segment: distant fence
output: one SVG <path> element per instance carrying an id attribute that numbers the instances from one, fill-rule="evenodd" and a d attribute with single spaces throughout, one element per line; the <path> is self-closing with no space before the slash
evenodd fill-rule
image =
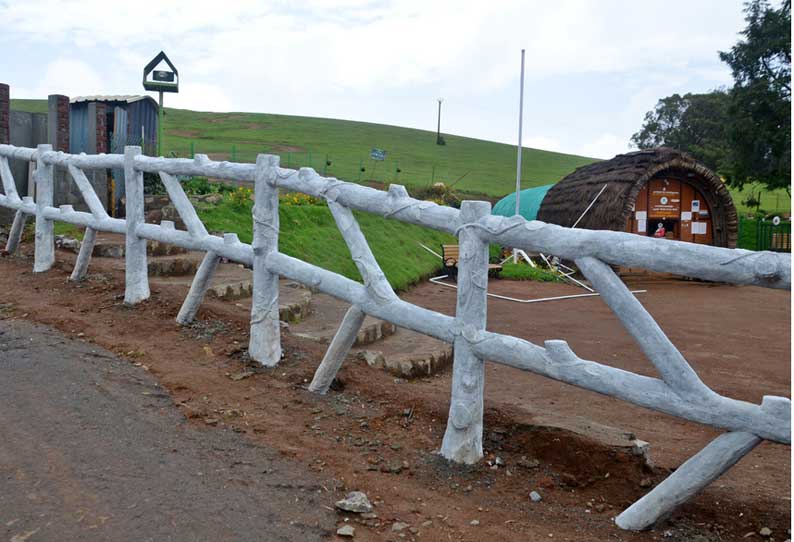
<path id="1" fill-rule="evenodd" d="M 738 246 L 745 249 L 762 251 L 767 250 L 777 252 L 791 252 L 791 222 L 787 221 L 780 221 L 777 225 L 772 220 L 764 219 L 756 219 L 740 218 L 739 225 L 739 239 Z"/>
<path id="2" fill-rule="evenodd" d="M 393 158 L 389 154 L 385 160 L 375 160 L 366 154 L 356 158 L 348 154 L 341 155 L 297 147 L 292 150 L 283 149 L 266 153 L 278 156 L 283 167 L 294 169 L 311 167 L 324 176 L 329 175 L 339 176 L 357 182 L 368 180 L 386 183 L 398 183 L 402 178 L 421 179 L 421 184 L 432 184 L 439 181 L 448 184 L 454 183 L 465 175 L 453 175 L 448 165 L 444 164 L 425 163 L 413 164 L 409 167 L 401 164 L 399 158 Z M 193 158 L 200 153 L 207 154 L 212 160 L 254 163 L 261 152 L 248 144 L 229 144 L 225 146 L 213 141 L 210 151 L 205 148 L 206 142 L 192 140 L 181 144 L 170 144 L 164 152 L 166 156 L 177 158 Z"/>
<path id="3" fill-rule="evenodd" d="M 760 405 L 720 396 L 702 382 L 689 363 L 609 266 L 616 265 L 675 273 L 708 280 L 791 289 L 790 257 L 770 252 L 753 252 L 656 239 L 619 232 L 572 229 L 521 218 L 490 215 L 490 203 L 464 201 L 460 210 L 413 199 L 402 186 L 392 185 L 387 192 L 324 177 L 309 169 L 280 169 L 277 156 L 260 155 L 255 164 L 219 162 L 198 154 L 194 160 L 143 156 L 139 147 L 126 147 L 123 155 L 71 155 L 52 151 L 48 144 L 34 149 L 0 145 L 0 174 L 4 190 L 0 205 L 17 210 L 6 250 L 16 251 L 27 216 L 36 217 L 34 272 L 46 272 L 54 265 L 53 221 L 60 221 L 87 227 L 71 279 L 82 280 L 87 271 L 97 230 L 125 234 L 125 304 L 135 304 L 149 298 L 146 241 L 155 240 L 206 253 L 176 320 L 183 324 L 193 321 L 221 257 L 253 266 L 253 289 L 249 349 L 250 357 L 267 366 L 276 366 L 281 358 L 278 276 L 284 276 L 351 303 L 308 389 L 325 394 L 344 360 L 367 314 L 455 345 L 450 410 L 440 454 L 453 461 L 472 464 L 482 458 L 485 360 L 511 366 L 688 420 L 727 430 L 615 519 L 625 529 L 645 529 L 709 484 L 765 439 L 791 444 L 790 399 L 765 395 Z M 660 373 L 661 378 L 647 377 L 578 357 L 564 340 L 546 340 L 543 345 L 486 330 L 489 243 L 560 256 L 576 263 Z M 452 317 L 413 305 L 396 297 L 372 253 L 351 210 L 359 210 L 453 234 L 459 238 L 460 248 L 456 315 Z M 363 284 L 279 252 L 278 189 L 294 191 L 325 199 L 362 277 Z M 234 232 L 218 237 L 208 233 L 179 182 L 177 176 L 205 176 L 254 183 L 253 243 L 242 243 Z M 83 171 L 98 168 L 123 168 L 126 181 L 126 219 L 108 217 Z M 144 222 L 143 173 L 158 173 L 187 230 L 177 230 L 169 220 L 154 225 Z M 81 212 L 66 204 L 57 209 L 52 203 L 53 168 L 66 168 L 85 199 L 90 212 Z M 9 159 L 36 160 L 37 200 L 18 197 L 9 166 Z"/>

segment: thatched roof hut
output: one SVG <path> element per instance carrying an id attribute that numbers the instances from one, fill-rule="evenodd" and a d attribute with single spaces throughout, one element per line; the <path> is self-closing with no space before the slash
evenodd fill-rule
<path id="1" fill-rule="evenodd" d="M 537 214 L 538 220 L 570 227 L 575 223 L 602 188 L 606 187 L 593 206 L 578 224 L 577 228 L 618 230 L 657 236 L 732 248 L 736 245 L 738 233 L 737 213 L 729 193 L 723 182 L 716 174 L 687 154 L 670 148 L 663 147 L 619 155 L 609 160 L 594 163 L 577 169 L 551 188 L 543 199 Z"/>

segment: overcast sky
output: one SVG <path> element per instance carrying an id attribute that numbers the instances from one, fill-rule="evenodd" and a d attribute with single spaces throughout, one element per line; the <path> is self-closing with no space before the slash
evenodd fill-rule
<path id="1" fill-rule="evenodd" d="M 180 93 L 166 95 L 166 105 L 208 111 L 249 111 L 349 119 L 435 130 L 437 97 L 443 97 L 442 132 L 516 144 L 521 47 L 526 49 L 524 146 L 605 158 L 627 150 L 629 137 L 639 128 L 643 116 L 659 98 L 677 92 L 697 92 L 731 84 L 730 70 L 718 59 L 717 51 L 730 49 L 744 25 L 741 0 L 667 0 L 663 2 L 628 0 L 432 1 L 428 0 L 236 1 L 149 2 L 140 0 L 117 3 L 104 0 L 0 0 L 1 45 L 0 82 L 10 83 L 13 98 L 42 98 L 54 92 L 69 95 L 142 93 L 142 67 L 162 48 L 181 73 Z"/>

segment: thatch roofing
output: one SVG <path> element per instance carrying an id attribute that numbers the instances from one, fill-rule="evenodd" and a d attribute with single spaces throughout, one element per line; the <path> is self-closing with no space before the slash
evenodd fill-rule
<path id="1" fill-rule="evenodd" d="M 545 196 L 538 213 L 538 220 L 571 227 L 606 183 L 607 187 L 590 210 L 578 224 L 578 228 L 624 231 L 638 194 L 653 177 L 674 176 L 684 180 L 699 190 L 711 208 L 714 233 L 714 244 L 718 246 L 735 247 L 738 235 L 738 222 L 737 213 L 730 195 L 722 180 L 712 171 L 686 153 L 665 147 L 661 147 L 619 155 L 610 160 L 598 162 L 578 168 L 555 185 Z"/>

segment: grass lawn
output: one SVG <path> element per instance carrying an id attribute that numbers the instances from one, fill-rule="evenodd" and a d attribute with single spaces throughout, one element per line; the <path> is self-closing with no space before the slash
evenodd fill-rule
<path id="1" fill-rule="evenodd" d="M 399 291 L 441 269 L 441 260 L 419 246 L 419 242 L 439 251 L 441 243 L 455 243 L 454 238 L 444 233 L 366 213 L 354 212 L 374 255 L 392 286 Z M 280 221 L 279 250 L 284 253 L 358 281 L 360 276 L 327 205 L 284 205 L 279 205 Z M 236 206 L 227 199 L 216 205 L 198 205 L 197 210 L 209 231 L 237 232 L 242 242 L 250 243 L 252 239 L 251 202 Z"/>
<path id="2" fill-rule="evenodd" d="M 761 209 L 770 213 L 791 213 L 791 198 L 787 192 L 783 189 L 779 189 L 772 191 L 767 190 L 759 183 L 752 183 L 744 186 L 741 190 L 734 188 L 729 189 L 735 205 L 740 215 L 745 215 L 750 211 L 756 210 L 748 208 L 743 202 L 751 193 L 757 194 L 760 192 Z"/>

